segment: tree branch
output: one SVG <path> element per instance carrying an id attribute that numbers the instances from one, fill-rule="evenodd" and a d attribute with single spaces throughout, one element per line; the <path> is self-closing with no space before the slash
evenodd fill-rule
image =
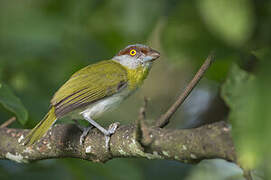
<path id="1" fill-rule="evenodd" d="M 169 121 L 172 116 L 177 110 L 185 100 L 195 87 L 203 76 L 206 71 L 210 66 L 214 60 L 215 56 L 214 57 L 214 52 L 211 52 L 208 56 L 207 58 L 198 71 L 195 75 L 194 77 L 186 87 L 184 92 L 180 95 L 176 101 L 168 110 L 165 114 L 161 115 L 161 116 L 156 122 L 156 126 L 162 128 L 166 126 L 169 122 Z"/>
<path id="2" fill-rule="evenodd" d="M 196 163 L 204 159 L 221 158 L 232 162 L 236 162 L 236 156 L 234 147 L 230 133 L 230 130 L 225 122 L 219 122 L 192 129 L 173 130 L 171 129 L 161 129 L 168 124 L 170 119 L 199 81 L 214 59 L 214 55 L 210 54 L 195 76 L 184 91 L 173 105 L 169 109 L 157 122 L 155 127 L 149 127 L 144 123 L 147 103 L 147 99 L 145 97 L 145 104 L 140 110 L 139 117 L 135 124 L 120 126 L 117 130 L 111 137 L 109 150 L 105 145 L 105 136 L 96 129 L 91 130 L 84 142 L 84 145 L 80 145 L 79 141 L 81 132 L 74 124 L 58 124 L 51 128 L 43 138 L 32 146 L 24 146 L 20 143 L 30 130 L 15 129 L 7 128 L 5 123 L 0 130 L 0 159 L 7 159 L 22 163 L 30 162 L 45 159 L 70 157 L 68 158 L 77 158 L 97 162 L 105 162 L 111 159 L 115 158 L 138 157 L 152 159 L 168 159 L 186 163 Z"/>
<path id="3" fill-rule="evenodd" d="M 110 143 L 110 151 L 105 148 L 105 137 L 97 129 L 93 129 L 86 138 L 84 145 L 79 145 L 79 140 L 81 132 L 74 124 L 61 124 L 55 125 L 52 129 L 48 131 L 47 135 L 34 145 L 30 146 L 24 146 L 19 143 L 28 132 L 28 130 L 5 128 L 0 128 L 0 159 L 7 159 L 23 163 L 45 159 L 70 157 L 83 159 L 96 162 L 105 162 L 113 158 L 140 157 L 151 159 L 169 159 L 187 163 L 194 163 L 204 159 L 221 158 L 226 160 L 236 162 L 236 157 L 234 147 L 230 134 L 230 130 L 224 122 L 220 122 L 193 129 L 177 130 L 164 129 L 153 127 L 146 127 L 148 133 L 143 133 L 141 137 L 136 136 L 136 125 L 131 125 L 121 126 L 117 129 L 116 133 L 112 135 Z M 145 138 L 150 138 L 151 142 L 147 144 L 143 144 Z"/>

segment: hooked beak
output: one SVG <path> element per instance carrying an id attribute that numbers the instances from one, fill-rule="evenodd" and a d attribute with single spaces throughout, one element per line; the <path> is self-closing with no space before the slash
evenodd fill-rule
<path id="1" fill-rule="evenodd" d="M 149 53 L 148 52 L 147 56 L 144 57 L 143 61 L 146 62 L 152 62 L 159 58 L 160 57 L 160 53 L 158 51 L 151 49 Z"/>

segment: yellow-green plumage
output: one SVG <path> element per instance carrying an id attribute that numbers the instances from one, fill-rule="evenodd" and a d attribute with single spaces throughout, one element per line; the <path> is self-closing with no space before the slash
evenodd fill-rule
<path id="1" fill-rule="evenodd" d="M 71 76 L 71 77 L 55 94 L 51 102 L 54 105 L 58 103 L 69 95 L 74 94 L 73 96 L 85 93 L 87 94 L 84 96 L 92 95 L 88 100 L 90 101 L 101 98 L 107 95 L 109 95 L 115 91 L 117 86 L 120 81 L 127 81 L 127 74 L 126 69 L 119 64 L 111 60 L 103 61 L 98 63 L 88 66 L 80 70 Z M 80 90 L 84 90 L 81 93 L 75 93 Z"/>
<path id="2" fill-rule="evenodd" d="M 153 60 L 157 59 L 160 55 L 158 52 L 146 46 L 137 44 L 138 45 L 131 45 L 122 50 L 111 60 L 102 61 L 98 63 L 90 65 L 73 74 L 67 82 L 56 92 L 51 101 L 50 109 L 48 113 L 40 123 L 34 128 L 29 133 L 24 140 L 24 144 L 33 144 L 43 136 L 54 123 L 56 120 L 65 116 L 70 116 L 73 118 L 82 118 L 86 120 L 91 124 L 97 128 L 107 136 L 110 136 L 112 131 L 106 130 L 92 119 L 97 117 L 124 99 L 140 86 L 147 76 Z M 81 136 L 80 138 L 80 144 L 81 142 Z"/>
<path id="3" fill-rule="evenodd" d="M 55 115 L 55 109 L 56 108 L 52 107 L 44 118 L 44 119 L 39 122 L 28 134 L 25 138 L 23 143 L 26 144 L 32 145 L 33 144 L 38 140 L 46 133 L 56 120 L 57 119 Z"/>
<path id="4" fill-rule="evenodd" d="M 74 110 L 75 109 L 80 108 L 98 100 L 112 95 L 118 92 L 121 84 L 126 84 L 128 81 L 127 70 L 120 64 L 114 61 L 110 60 L 106 60 L 86 67 L 73 74 L 69 80 L 56 92 L 52 100 L 51 99 L 51 104 L 56 107 L 56 113 L 57 117 L 61 117 Z"/>
<path id="5" fill-rule="evenodd" d="M 88 105 L 101 99 L 112 95 L 116 93 L 120 90 L 120 85 L 127 85 L 130 91 L 135 90 L 143 81 L 146 77 L 149 70 L 142 67 L 139 67 L 131 70 L 112 60 L 106 60 L 86 67 L 73 74 L 69 80 L 57 91 L 51 101 L 51 109 L 42 121 L 34 128 L 30 132 L 25 139 L 25 144 L 32 144 L 42 137 L 48 130 L 53 124 L 57 118 L 60 118 L 73 111 L 77 109 Z"/>
<path id="6" fill-rule="evenodd" d="M 129 86 L 128 86 L 130 90 L 133 90 L 140 86 L 143 82 L 146 77 L 147 77 L 149 70 L 149 68 L 137 67 L 139 68 L 133 69 L 129 69 L 127 68 L 128 77 L 129 81 Z"/>

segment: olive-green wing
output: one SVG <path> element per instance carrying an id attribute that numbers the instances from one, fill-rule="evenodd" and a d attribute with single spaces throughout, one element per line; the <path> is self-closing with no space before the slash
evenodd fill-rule
<path id="1" fill-rule="evenodd" d="M 118 92 L 122 89 L 127 86 L 128 81 L 127 76 L 127 71 L 123 66 L 116 62 L 111 60 L 107 60 L 86 67 L 73 74 L 69 80 L 56 92 L 52 100 L 51 99 L 51 103 L 55 108 L 55 113 L 57 117 L 61 117 L 72 111 L 86 106 L 92 103 L 104 98 L 112 95 Z"/>

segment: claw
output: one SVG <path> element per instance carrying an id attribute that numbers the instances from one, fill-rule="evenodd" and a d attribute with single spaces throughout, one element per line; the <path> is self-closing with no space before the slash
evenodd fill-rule
<path id="1" fill-rule="evenodd" d="M 86 128 L 83 128 L 83 132 L 81 136 L 80 137 L 80 145 L 83 145 L 84 142 L 86 137 L 91 129 L 92 129 L 93 126 L 90 126 Z"/>
<path id="2" fill-rule="evenodd" d="M 117 123 L 112 123 L 109 127 L 107 131 L 108 132 L 105 136 L 106 149 L 109 149 L 109 144 L 111 135 L 115 133 L 116 130 L 120 124 L 119 122 L 115 122 Z"/>
<path id="3" fill-rule="evenodd" d="M 116 130 L 120 124 L 119 122 L 117 122 L 110 124 L 110 125 L 108 129 L 108 131 L 109 135 L 110 135 L 114 134 Z"/>

